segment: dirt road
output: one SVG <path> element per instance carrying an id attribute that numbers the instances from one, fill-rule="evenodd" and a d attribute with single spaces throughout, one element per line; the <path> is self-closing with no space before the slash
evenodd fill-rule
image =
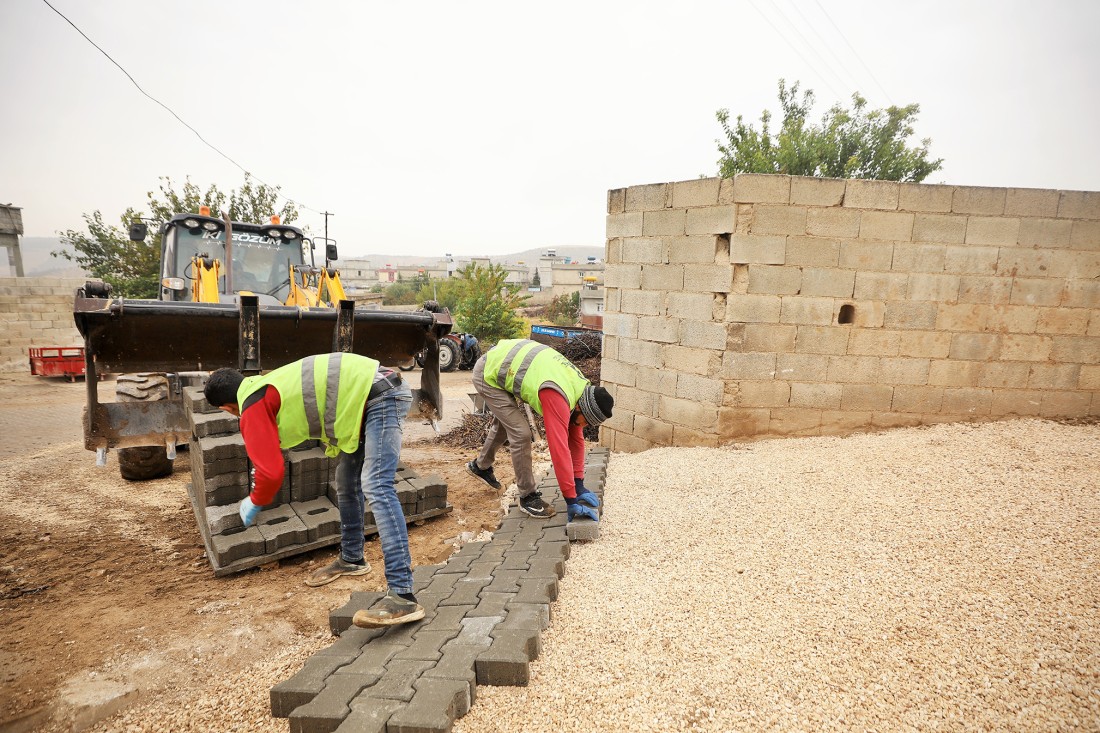
<path id="1" fill-rule="evenodd" d="M 332 548 L 314 551 L 264 568 L 224 578 L 213 577 L 186 492 L 191 463 L 186 452 L 179 454 L 172 477 L 134 484 L 120 479 L 113 453 L 106 468 L 96 468 L 93 453 L 83 449 L 80 419 L 86 385 L 20 374 L 2 374 L 0 378 L 0 624 L 0 733 L 85 729 L 117 710 L 143 703 L 179 709 L 191 716 L 175 731 L 198 726 L 197 694 L 246 675 L 247 699 L 217 703 L 240 705 L 241 730 L 285 730 L 286 721 L 271 719 L 266 709 L 269 686 L 296 672 L 302 658 L 329 641 L 328 611 L 345 603 L 352 590 L 377 590 L 385 587 L 378 541 L 367 542 L 367 557 L 373 573 L 312 590 L 301 583 L 308 571 L 332 559 Z M 500 499 L 463 470 L 470 453 L 435 444 L 431 425 L 409 422 L 402 459 L 420 474 L 439 473 L 447 481 L 452 513 L 409 528 L 414 566 L 444 560 L 454 549 L 443 540 L 497 526 Z M 445 431 L 470 410 L 470 372 L 443 374 Z M 419 369 L 404 375 L 418 387 Z M 100 725 L 107 731 L 120 724 L 109 720 Z M 510 468 L 502 464 L 499 475 L 510 478 Z"/>

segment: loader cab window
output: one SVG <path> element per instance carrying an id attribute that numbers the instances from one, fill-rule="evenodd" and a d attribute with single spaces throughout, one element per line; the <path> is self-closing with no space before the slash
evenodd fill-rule
<path id="1" fill-rule="evenodd" d="M 303 255 L 300 241 L 282 242 L 254 232 L 233 231 L 233 287 L 234 291 L 249 290 L 258 294 L 268 294 L 283 302 L 289 296 L 288 265 L 303 264 Z M 199 231 L 193 232 L 181 227 L 173 228 L 167 242 L 164 260 L 166 269 L 174 267 L 174 272 L 166 272 L 161 276 L 183 278 L 189 289 L 192 275 L 191 264 L 193 258 L 204 253 L 225 263 L 224 231 L 214 232 Z M 188 291 L 176 294 L 176 300 L 190 300 Z M 224 268 L 221 284 L 224 288 Z"/>

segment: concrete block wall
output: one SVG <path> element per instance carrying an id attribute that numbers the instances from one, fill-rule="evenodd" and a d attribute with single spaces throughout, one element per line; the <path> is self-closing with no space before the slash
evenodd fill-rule
<path id="1" fill-rule="evenodd" d="M 608 196 L 602 383 L 616 396 L 615 416 L 602 426 L 601 443 L 617 450 L 636 451 L 659 445 L 706 445 L 765 436 L 840 434 L 878 428 L 1020 416 L 1081 417 L 1100 415 L 1100 192 L 972 187 L 744 174 L 731 179 L 713 178 L 615 189 Z"/>
<path id="2" fill-rule="evenodd" d="M 0 372 L 29 371 L 29 348 L 33 346 L 83 346 L 83 340 L 75 326 L 72 312 L 75 290 L 85 284 L 87 278 L 8 277 L 0 278 Z"/>

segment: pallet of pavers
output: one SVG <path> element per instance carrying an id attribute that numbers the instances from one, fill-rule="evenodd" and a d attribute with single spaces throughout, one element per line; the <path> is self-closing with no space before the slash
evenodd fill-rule
<path id="1" fill-rule="evenodd" d="M 554 495 L 555 516 L 547 520 L 531 518 L 513 507 L 488 542 L 468 542 L 443 565 L 423 566 L 414 569 L 414 590 L 427 615 L 420 622 L 381 629 L 364 629 L 351 625 L 355 611 L 368 608 L 384 594 L 377 592 L 354 592 L 346 605 L 330 612 L 330 628 L 339 639 L 307 660 L 300 672 L 271 689 L 272 716 L 289 718 L 291 733 L 402 733 L 451 730 L 454 721 L 467 713 L 475 700 L 477 685 L 528 685 L 531 662 L 540 655 L 542 631 L 550 625 L 551 611 L 570 551 L 566 506 L 551 473 L 539 483 L 544 497 Z M 608 454 L 606 448 L 594 448 L 587 452 L 585 484 L 603 500 Z"/>
<path id="2" fill-rule="evenodd" d="M 337 460 L 328 458 L 314 441 L 283 452 L 286 463 L 284 483 L 272 503 L 261 511 L 255 525 L 244 529 L 238 513 L 239 502 L 248 495 L 251 470 L 236 418 L 208 405 L 200 388 L 187 388 L 185 398 L 192 436 L 189 446 L 192 466 L 192 481 L 187 488 L 214 575 L 223 576 L 322 547 L 340 543 L 340 519 L 334 480 Z M 447 484 L 437 475 L 422 476 L 400 463 L 396 478 L 396 490 L 408 523 L 451 512 L 453 507 L 447 503 Z M 366 536 L 378 533 L 369 506 L 363 518 Z"/>

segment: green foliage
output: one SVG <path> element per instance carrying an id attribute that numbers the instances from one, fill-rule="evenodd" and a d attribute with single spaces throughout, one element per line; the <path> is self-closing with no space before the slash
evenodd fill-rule
<path id="1" fill-rule="evenodd" d="M 779 99 L 783 114 L 782 125 L 774 137 L 770 129 L 771 114 L 767 109 L 762 113 L 760 131 L 744 123 L 740 114 L 731 128 L 729 109 L 722 109 L 715 113 L 726 137 L 726 142 L 717 141 L 720 153 L 719 174 L 723 177 L 731 177 L 738 173 L 772 173 L 833 178 L 850 178 L 918 182 L 942 168 L 942 159 L 929 159 L 930 139 L 922 139 L 919 147 L 910 147 L 906 141 L 915 133 L 912 125 L 920 109 L 918 103 L 903 107 L 891 106 L 885 109 L 868 110 L 866 100 L 857 93 L 852 95 L 853 105 L 850 111 L 837 103 L 826 112 L 819 125 L 807 122 L 814 99 L 813 90 L 806 90 L 798 100 L 799 83 L 795 82 L 788 90 L 784 79 L 779 79 Z"/>
<path id="2" fill-rule="evenodd" d="M 491 343 L 504 339 L 523 337 L 526 333 L 524 322 L 516 313 L 516 309 L 522 306 L 531 296 L 521 294 L 519 285 L 506 283 L 507 271 L 502 265 L 491 264 L 487 267 L 482 267 L 473 262 L 455 273 L 459 294 L 458 300 L 453 311 L 458 331 L 472 333 L 480 340 Z"/>
<path id="3" fill-rule="evenodd" d="M 65 250 L 50 253 L 55 257 L 61 257 L 77 263 L 86 271 L 110 284 L 114 294 L 132 298 L 156 298 L 159 286 L 160 237 L 150 238 L 143 242 L 130 242 L 128 237 L 129 225 L 139 215 L 132 209 L 128 209 L 121 217 L 121 228 L 104 222 L 100 211 L 82 215 L 88 231 L 69 230 L 61 233 L 62 242 L 73 247 L 73 253 Z"/>
<path id="4" fill-rule="evenodd" d="M 120 217 L 121 227 L 107 224 L 99 210 L 83 215 L 87 231 L 70 230 L 61 233 L 61 243 L 72 246 L 73 252 L 63 250 L 52 252 L 52 256 L 74 261 L 87 271 L 111 284 L 115 295 L 131 298 L 156 299 L 159 289 L 159 266 L 161 247 L 159 225 L 178 213 L 197 213 L 202 205 L 209 206 L 214 216 L 225 210 L 232 220 L 251 223 L 263 223 L 273 214 L 278 214 L 284 224 L 294 221 L 298 215 L 296 206 L 289 201 L 277 209 L 279 188 L 256 183 L 246 174 L 244 184 L 227 195 L 212 185 L 204 192 L 188 178 L 179 192 L 174 189 L 171 179 L 165 176 L 160 179 L 159 192 L 147 192 L 149 216 L 129 208 Z M 140 218 L 151 219 L 149 236 L 142 242 L 130 242 L 128 235 L 130 224 Z"/>
<path id="5" fill-rule="evenodd" d="M 542 315 L 555 325 L 564 327 L 576 325 L 580 319 L 580 301 L 579 292 L 554 296 Z"/>

